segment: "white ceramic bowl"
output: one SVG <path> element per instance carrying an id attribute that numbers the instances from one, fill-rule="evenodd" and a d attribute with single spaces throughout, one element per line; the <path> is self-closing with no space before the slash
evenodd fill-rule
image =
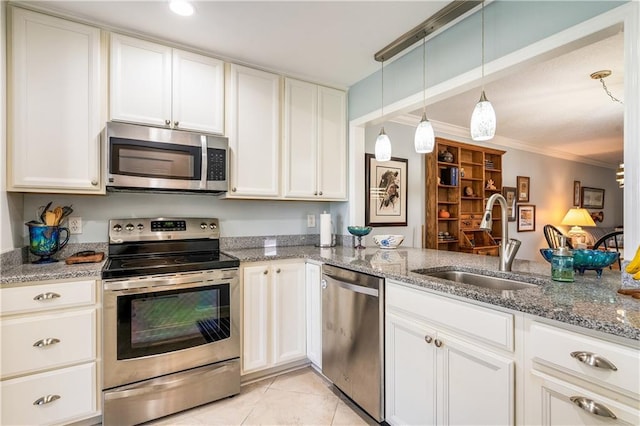
<path id="1" fill-rule="evenodd" d="M 404 239 L 404 235 L 374 235 L 372 238 L 377 246 L 384 249 L 394 249 L 398 247 L 402 243 Z"/>

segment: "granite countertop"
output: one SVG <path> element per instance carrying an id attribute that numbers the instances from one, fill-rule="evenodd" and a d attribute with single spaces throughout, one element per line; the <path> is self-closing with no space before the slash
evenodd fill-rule
<path id="1" fill-rule="evenodd" d="M 550 265 L 543 261 L 537 262 L 521 260 L 514 261 L 512 273 L 498 272 L 498 258 L 454 252 L 407 248 L 388 250 L 373 248 L 359 250 L 349 247 L 320 248 L 313 246 L 279 246 L 281 247 L 223 250 L 226 254 L 236 257 L 243 262 L 304 258 L 396 280 L 432 291 L 538 316 L 640 342 L 640 300 L 616 293 L 621 286 L 621 275 L 619 271 L 604 270 L 602 278 L 598 279 L 594 271 L 586 271 L 584 276 L 577 275 L 574 283 L 561 283 L 550 280 Z M 23 283 L 48 280 L 88 278 L 99 279 L 104 262 L 87 264 L 67 265 L 62 261 L 47 265 L 23 264 L 3 269 L 0 275 L 0 286 L 7 287 Z M 488 289 L 427 276 L 411 271 L 418 270 L 433 271 L 454 269 L 452 268 L 535 283 L 537 287 L 513 291 Z"/>
<path id="2" fill-rule="evenodd" d="M 586 271 L 583 277 L 577 274 L 574 283 L 561 283 L 550 280 L 550 265 L 544 261 L 537 262 L 522 260 L 515 260 L 512 273 L 498 272 L 498 257 L 473 255 L 464 253 L 406 248 L 387 250 L 372 248 L 358 250 L 347 247 L 321 248 L 306 246 L 292 247 L 278 247 L 274 249 L 244 249 L 225 252 L 244 261 L 258 261 L 305 257 L 329 264 L 400 281 L 429 290 L 533 315 L 633 340 L 640 341 L 640 300 L 618 294 L 617 290 L 621 287 L 621 272 L 605 269 L 601 278 L 597 279 L 595 271 Z M 452 268 L 535 283 L 538 287 L 513 291 L 488 289 L 426 276 L 412 271 L 417 270 L 435 271 L 454 269 Z"/>

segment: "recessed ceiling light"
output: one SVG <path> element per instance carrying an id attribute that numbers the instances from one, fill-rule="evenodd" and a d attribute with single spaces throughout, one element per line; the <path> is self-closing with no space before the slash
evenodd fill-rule
<path id="1" fill-rule="evenodd" d="M 182 0 L 172 0 L 169 5 L 170 9 L 175 13 L 182 16 L 189 16 L 194 13 L 194 9 L 192 5 L 188 1 Z"/>

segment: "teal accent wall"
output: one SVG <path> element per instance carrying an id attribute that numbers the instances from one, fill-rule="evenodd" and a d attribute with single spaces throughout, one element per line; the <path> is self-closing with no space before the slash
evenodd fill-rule
<path id="1" fill-rule="evenodd" d="M 548 1 L 497 0 L 485 6 L 485 63 L 506 55 L 624 4 L 629 1 L 612 0 L 590 1 Z M 469 71 L 481 64 L 481 13 L 475 13 L 427 42 L 426 50 L 427 64 L 427 87 L 438 84 Z M 418 43 L 417 47 L 385 66 L 384 77 L 384 103 L 387 105 L 415 94 L 422 90 L 422 45 Z M 356 119 L 381 107 L 381 71 L 379 70 L 350 87 L 349 92 L 349 119 Z M 370 59 L 374 62 L 373 51 Z"/>

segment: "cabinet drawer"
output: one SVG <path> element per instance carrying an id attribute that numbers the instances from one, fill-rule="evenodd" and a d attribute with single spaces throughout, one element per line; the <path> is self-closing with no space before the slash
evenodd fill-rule
<path id="1" fill-rule="evenodd" d="M 2 402 L 0 424 L 7 425 L 31 425 L 58 424 L 81 419 L 95 414 L 97 405 L 96 364 L 91 363 L 82 365 L 14 379 L 1 382 Z M 34 404 L 38 399 L 47 397 L 51 398 L 59 395 L 59 398 L 40 405 Z"/>
<path id="2" fill-rule="evenodd" d="M 620 345 L 543 324 L 533 322 L 531 326 L 529 355 L 533 360 L 570 373 L 577 374 L 580 378 L 596 382 L 606 387 L 623 390 L 631 393 L 636 399 L 640 399 L 640 351 Z M 604 361 L 599 361 L 600 367 L 589 365 L 589 359 L 603 359 L 615 366 L 616 370 L 603 366 Z M 585 362 L 581 361 L 580 358 L 585 358 Z"/>
<path id="3" fill-rule="evenodd" d="M 1 356 L 1 377 L 7 377 L 19 374 L 28 373 L 47 368 L 53 368 L 79 362 L 95 360 L 96 354 L 96 343 L 95 339 L 96 327 L 96 312 L 94 308 L 77 311 L 37 315 L 7 320 L 3 320 L 0 327 L 2 341 Z"/>
<path id="4" fill-rule="evenodd" d="M 418 289 L 414 289 L 403 285 L 393 284 L 387 281 L 386 292 L 386 305 L 414 315 L 479 340 L 490 345 L 506 350 L 513 351 L 514 322 L 512 314 L 496 311 L 460 301 L 434 295 Z"/>
<path id="5" fill-rule="evenodd" d="M 84 305 L 91 304 L 95 304 L 95 289 L 96 283 L 94 280 L 67 282 L 7 288 L 0 289 L 0 314 L 4 315 L 38 311 Z"/>

